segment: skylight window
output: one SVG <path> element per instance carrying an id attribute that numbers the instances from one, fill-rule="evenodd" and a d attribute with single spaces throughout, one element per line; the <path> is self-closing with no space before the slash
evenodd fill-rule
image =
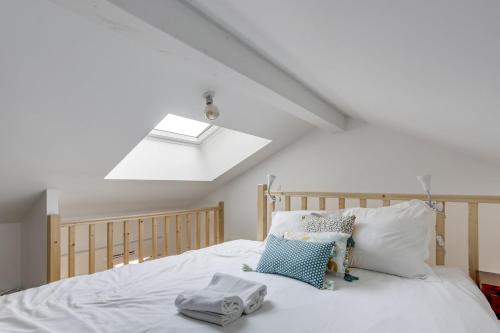
<path id="1" fill-rule="evenodd" d="M 168 114 L 154 129 L 158 131 L 161 131 L 173 133 L 193 138 L 197 138 L 207 130 L 211 126 L 210 124 L 194 120 L 178 116 L 172 114 Z"/>

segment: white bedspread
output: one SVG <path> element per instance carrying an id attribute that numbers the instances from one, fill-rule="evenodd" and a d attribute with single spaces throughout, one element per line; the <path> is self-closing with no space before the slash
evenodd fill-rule
<path id="1" fill-rule="evenodd" d="M 500 332 L 500 327 L 485 299 L 465 274 L 457 269 L 443 268 L 435 269 L 441 282 L 430 282 L 411 280 L 363 270 L 354 270 L 353 274 L 360 277 L 359 281 L 349 284 L 338 277 L 335 291 L 318 290 L 305 283 L 284 277 L 241 271 L 241 263 L 248 263 L 255 268 L 262 249 L 262 242 L 239 240 L 180 255 L 156 260 L 137 265 L 131 265 L 91 275 L 68 279 L 0 298 L 0 332 L 190 332 L 318 332 L 360 333 L 421 332 L 474 332 L 489 333 Z M 203 288 L 215 272 L 225 272 L 264 283 L 268 288 L 268 295 L 262 308 L 250 316 L 245 316 L 224 328 L 190 319 L 178 314 L 174 304 L 175 297 L 181 290 Z"/>

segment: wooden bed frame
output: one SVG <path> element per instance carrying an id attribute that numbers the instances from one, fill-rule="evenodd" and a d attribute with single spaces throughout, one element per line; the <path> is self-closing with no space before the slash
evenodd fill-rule
<path id="1" fill-rule="evenodd" d="M 67 277 L 75 276 L 75 262 L 76 234 L 77 230 L 88 229 L 88 274 L 96 272 L 96 225 L 106 224 L 106 264 L 108 270 L 115 266 L 113 249 L 116 245 L 113 238 L 113 228 L 116 223 L 122 223 L 123 227 L 123 259 L 122 264 L 129 265 L 130 234 L 131 225 L 137 225 L 137 258 L 139 262 L 169 255 L 168 245 L 169 241 L 169 224 L 175 222 L 175 254 L 181 254 L 182 242 L 186 250 L 196 249 L 224 242 L 224 202 L 219 202 L 217 206 L 193 209 L 163 212 L 148 214 L 100 218 L 62 221 L 60 215 L 49 215 L 47 223 L 47 282 L 53 282 L 61 279 L 61 239 L 63 230 L 67 229 L 68 244 L 67 254 L 68 266 Z M 144 232 L 145 224 L 149 224 L 151 228 L 151 257 L 145 258 L 144 254 Z M 158 236 L 158 223 L 163 223 L 163 235 Z M 204 223 L 204 240 L 202 245 L 201 224 Z M 158 238 L 162 238 L 162 248 L 160 253 L 158 247 Z M 192 224 L 193 219 L 195 227 L 193 236 Z M 180 235 L 184 229 L 184 238 Z"/>
<path id="2" fill-rule="evenodd" d="M 391 205 L 391 201 L 405 201 L 414 199 L 427 200 L 427 196 L 420 194 L 365 193 L 329 192 L 267 192 L 267 185 L 258 185 L 257 194 L 257 205 L 258 209 L 257 222 L 257 240 L 263 240 L 266 238 L 271 221 L 271 213 L 277 209 L 274 201 L 268 199 L 269 196 L 279 197 L 283 199 L 285 212 L 291 210 L 291 198 L 297 197 L 300 198 L 300 209 L 304 210 L 308 209 L 310 200 L 318 200 L 318 204 L 319 210 L 325 210 L 327 198 L 333 198 L 338 199 L 338 208 L 341 209 L 345 208 L 346 199 L 352 199 L 359 200 L 359 207 L 367 207 L 367 200 L 377 200 L 382 201 L 383 206 L 387 206 Z M 500 204 L 500 196 L 456 195 L 433 195 L 432 200 L 442 204 L 443 212 L 445 212 L 446 203 L 452 202 L 457 203 L 464 203 L 468 205 L 468 257 L 469 275 L 476 283 L 478 282 L 479 262 L 478 224 L 479 222 L 479 204 Z M 436 214 L 436 239 L 439 235 L 445 241 L 445 214 Z M 445 252 L 444 248 L 436 244 L 436 265 L 445 265 Z"/>

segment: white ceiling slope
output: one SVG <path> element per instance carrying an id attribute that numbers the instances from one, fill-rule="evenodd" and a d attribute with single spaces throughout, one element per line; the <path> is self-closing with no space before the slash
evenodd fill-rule
<path id="1" fill-rule="evenodd" d="M 312 126 L 282 110 L 295 103 L 271 93 L 257 99 L 249 91 L 242 76 L 235 79 L 234 71 L 220 65 L 216 67 L 204 66 L 214 60 L 204 60 L 198 55 L 192 57 L 175 53 L 179 42 L 173 39 L 172 52 L 167 49 L 161 52 L 124 35 L 125 26 L 99 24 L 85 16 L 72 12 L 52 1 L 6 0 L 0 2 L 0 129 L 0 223 L 15 222 L 21 218 L 45 188 L 60 189 L 61 212 L 65 217 L 173 208 L 178 208 L 187 205 L 299 137 Z M 213 182 L 141 181 L 104 180 L 105 175 L 138 144 L 168 112 L 203 121 L 203 100 L 201 96 L 206 89 L 216 90 L 216 103 L 222 111 L 216 125 L 271 139 L 270 144 Z M 254 88 L 260 86 L 252 80 L 247 79 Z"/>
<path id="2" fill-rule="evenodd" d="M 500 0 L 440 0 L 434 1 L 394 0 L 373 1 L 281 0 L 215 0 L 211 1 L 191 0 L 194 5 L 242 40 L 300 79 L 328 101 L 350 115 L 440 142 L 459 150 L 473 153 L 486 159 L 500 161 L 500 142 L 498 127 L 500 123 Z"/>

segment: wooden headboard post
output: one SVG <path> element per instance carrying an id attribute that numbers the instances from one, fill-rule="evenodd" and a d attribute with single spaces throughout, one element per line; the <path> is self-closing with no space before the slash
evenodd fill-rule
<path id="1" fill-rule="evenodd" d="M 268 209 L 267 204 L 267 185 L 263 184 L 259 184 L 257 190 L 257 208 L 258 206 L 257 215 L 257 240 L 264 240 L 267 236 L 267 213 Z"/>
<path id="2" fill-rule="evenodd" d="M 48 215 L 47 218 L 47 281 L 48 283 L 60 280 L 60 239 L 60 215 Z"/>
<path id="3" fill-rule="evenodd" d="M 292 197 L 300 198 L 300 209 L 308 209 L 309 203 L 314 200 L 318 200 L 318 206 L 321 210 L 325 209 L 326 203 L 326 199 L 331 198 L 338 199 L 338 209 L 345 208 L 346 199 L 357 200 L 359 207 L 367 207 L 367 200 L 376 200 L 382 203 L 382 206 L 388 206 L 397 201 L 405 201 L 414 199 L 423 200 L 427 200 L 427 196 L 420 194 L 371 193 L 324 192 L 285 192 L 281 191 L 268 193 L 266 185 L 260 184 L 257 190 L 257 239 L 262 240 L 266 239 L 268 227 L 272 222 L 268 217 L 268 209 L 275 210 L 275 205 L 268 206 L 268 201 L 267 197 L 271 195 L 278 197 L 284 198 L 285 205 L 284 210 L 291 210 L 290 200 Z M 443 207 L 442 214 L 436 214 L 436 265 L 445 265 L 445 243 L 445 222 L 446 217 L 445 213 L 446 203 L 458 203 L 467 204 L 468 208 L 468 266 L 470 278 L 478 283 L 479 259 L 479 242 L 478 238 L 479 216 L 479 208 L 480 204 L 495 204 L 500 205 L 500 196 L 476 195 L 433 195 L 433 199 Z"/>

